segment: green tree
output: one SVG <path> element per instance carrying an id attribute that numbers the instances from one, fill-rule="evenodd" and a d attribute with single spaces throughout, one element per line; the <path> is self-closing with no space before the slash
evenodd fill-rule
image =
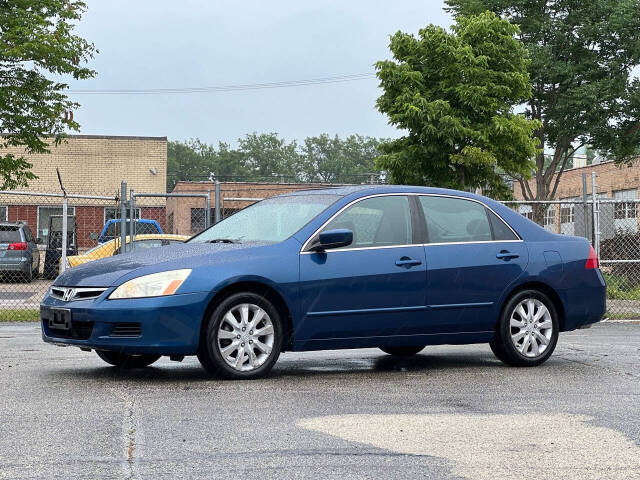
<path id="1" fill-rule="evenodd" d="M 524 177 L 530 174 L 537 144 L 531 133 L 538 127 L 537 123 L 513 112 L 513 107 L 527 100 L 532 95 L 527 69 L 528 61 L 524 47 L 517 39 L 518 27 L 488 11 L 477 16 L 459 16 L 451 32 L 432 24 L 420 30 L 418 38 L 399 31 L 391 37 L 390 48 L 394 60 L 379 61 L 376 65 L 383 93 L 377 101 L 378 110 L 388 115 L 390 123 L 407 132 L 403 137 L 381 144 L 382 155 L 377 160 L 378 167 L 389 172 L 392 181 L 399 183 L 425 184 L 462 189 L 481 187 L 491 195 L 508 196 L 510 191 L 503 181 L 500 170 Z"/>
<path id="2" fill-rule="evenodd" d="M 174 141 L 169 141 L 167 148 L 167 191 L 172 191 L 178 181 L 187 181 L 210 180 L 213 174 L 214 168 L 214 158 L 216 153 L 213 147 L 202 142 L 198 138 L 188 140 L 184 142 Z"/>
<path id="3" fill-rule="evenodd" d="M 84 66 L 96 51 L 94 46 L 73 33 L 74 23 L 80 19 L 86 8 L 83 1 L 57 0 L 0 0 L 0 130 L 3 134 L 0 140 L 0 172 L 2 189 L 24 186 L 36 176 L 29 170 L 31 166 L 24 157 L 1 152 L 8 147 L 24 147 L 27 153 L 49 153 L 49 145 L 46 137 L 52 136 L 56 145 L 60 143 L 64 135 L 65 129 L 78 130 L 79 126 L 71 114 L 79 105 L 69 99 L 63 92 L 69 86 L 59 79 L 69 74 L 75 79 L 86 79 L 94 76 L 96 72 Z"/>
<path id="4" fill-rule="evenodd" d="M 375 158 L 381 153 L 378 149 L 381 140 L 375 138 L 357 135 L 351 135 L 343 140 L 337 136 L 331 137 L 326 134 L 313 137 L 307 137 L 301 147 L 301 167 L 299 173 L 301 180 L 312 182 L 337 183 L 359 183 L 369 181 L 372 177 L 379 181 L 380 173 L 375 170 Z"/>
<path id="5" fill-rule="evenodd" d="M 538 143 L 552 158 L 547 162 L 542 148 L 535 157 L 535 181 L 532 189 L 523 175 L 515 175 L 527 200 L 544 200 L 554 198 L 563 172 L 570 164 L 574 152 L 585 144 L 620 163 L 629 162 L 637 156 L 640 143 L 640 81 L 633 78 L 632 71 L 640 62 L 640 0 L 447 0 L 450 9 L 458 18 L 488 10 L 506 18 L 520 27 L 519 37 L 526 47 L 532 60 L 528 68 L 533 86 L 533 95 L 526 104 L 526 115 L 540 123 L 535 133 Z"/>
<path id="6" fill-rule="evenodd" d="M 258 134 L 254 132 L 238 140 L 239 147 L 238 151 L 243 154 L 251 177 L 257 180 L 266 181 L 273 177 L 278 177 L 283 180 L 294 180 L 299 167 L 300 159 L 295 141 L 289 142 L 279 137 L 277 133 L 268 133 Z"/>

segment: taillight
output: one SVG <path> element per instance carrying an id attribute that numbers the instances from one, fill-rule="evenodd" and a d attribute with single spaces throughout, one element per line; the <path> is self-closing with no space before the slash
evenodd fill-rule
<path id="1" fill-rule="evenodd" d="M 590 247 L 589 255 L 588 257 L 585 265 L 585 269 L 595 269 L 599 268 L 599 260 L 596 252 L 592 245 Z"/>
<path id="2" fill-rule="evenodd" d="M 27 250 L 27 243 L 25 242 L 17 242 L 15 243 L 10 243 L 8 247 L 8 250 Z"/>

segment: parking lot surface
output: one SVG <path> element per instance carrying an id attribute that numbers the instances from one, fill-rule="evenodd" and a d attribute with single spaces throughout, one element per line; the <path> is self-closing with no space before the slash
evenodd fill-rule
<path id="1" fill-rule="evenodd" d="M 0 479 L 48 478 L 128 479 L 141 478 L 377 478 L 490 479 L 523 478 L 567 479 L 640 478 L 640 323 L 604 323 L 587 330 L 562 334 L 555 354 L 544 366 L 530 369 L 508 368 L 495 359 L 486 345 L 429 347 L 413 358 L 399 360 L 372 349 L 362 350 L 283 354 L 268 379 L 239 382 L 209 379 L 193 357 L 179 363 L 164 359 L 144 370 L 120 371 L 103 363 L 94 353 L 42 344 L 38 324 L 0 324 Z"/>

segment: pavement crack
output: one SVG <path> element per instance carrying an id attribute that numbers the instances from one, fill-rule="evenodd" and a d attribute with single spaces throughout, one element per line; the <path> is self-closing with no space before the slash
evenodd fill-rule
<path id="1" fill-rule="evenodd" d="M 136 471 L 136 449 L 138 445 L 138 430 L 136 418 L 137 406 L 134 399 L 130 394 L 129 390 L 125 387 L 124 395 L 125 409 L 123 421 L 124 457 L 125 457 L 124 468 L 124 478 L 127 480 L 133 480 L 137 478 Z"/>

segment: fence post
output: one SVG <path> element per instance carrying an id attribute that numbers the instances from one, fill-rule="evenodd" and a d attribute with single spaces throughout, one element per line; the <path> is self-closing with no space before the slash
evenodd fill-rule
<path id="1" fill-rule="evenodd" d="M 130 191 L 129 204 L 130 208 L 129 221 L 130 219 L 129 237 L 130 251 L 133 251 L 134 247 L 134 237 L 136 233 L 135 210 L 135 203 L 134 190 L 133 187 Z"/>
<path id="2" fill-rule="evenodd" d="M 122 180 L 121 185 L 121 229 L 121 247 L 120 249 L 121 253 L 126 253 L 126 206 L 127 188 L 127 184 L 125 180 Z"/>
<path id="3" fill-rule="evenodd" d="M 598 256 L 600 255 L 600 243 L 599 220 L 599 209 L 597 195 L 596 177 L 596 173 L 592 171 L 592 209 L 593 221 L 592 219 L 593 227 L 593 235 L 594 247 Z"/>
<path id="4" fill-rule="evenodd" d="M 208 228 L 210 225 L 211 215 L 210 217 L 211 209 L 211 189 L 208 189 L 207 193 L 205 209 L 205 228 Z"/>
<path id="5" fill-rule="evenodd" d="M 220 220 L 220 204 L 221 200 L 220 187 L 220 183 L 217 179 L 215 182 L 215 221 L 216 225 Z"/>
<path id="6" fill-rule="evenodd" d="M 64 272 L 66 268 L 67 257 L 68 229 L 68 220 L 67 216 L 68 206 L 68 200 L 65 192 L 64 191 L 62 210 L 62 239 L 61 250 L 62 248 L 61 257 L 61 272 Z"/>

